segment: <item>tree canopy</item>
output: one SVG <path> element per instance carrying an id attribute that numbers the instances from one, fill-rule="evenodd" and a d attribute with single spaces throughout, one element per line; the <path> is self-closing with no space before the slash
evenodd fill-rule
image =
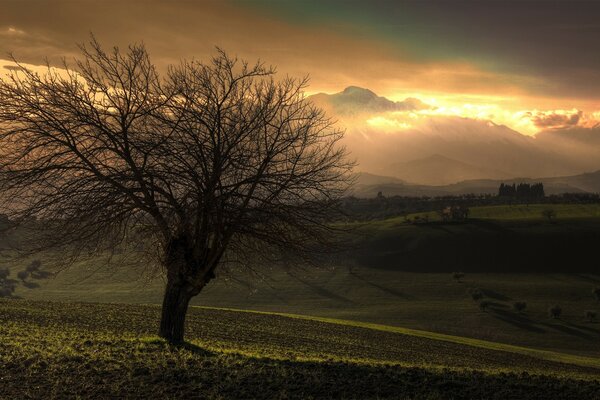
<path id="1" fill-rule="evenodd" d="M 186 61 L 170 67 L 164 76 L 158 73 L 143 45 L 132 45 L 124 52 L 116 48 L 106 52 L 95 39 L 81 47 L 82 55 L 72 66 L 65 62 L 61 69 L 49 67 L 43 75 L 22 68 L 0 82 L 0 208 L 12 220 L 22 224 L 34 219 L 43 222 L 43 232 L 35 238 L 36 250 L 51 248 L 76 256 L 100 254 L 124 242 L 138 242 L 145 255 L 157 255 L 168 276 L 160 334 L 170 340 L 183 340 L 183 323 L 188 303 L 215 275 L 216 268 L 227 260 L 248 261 L 252 255 L 270 254 L 278 249 L 301 256 L 331 242 L 333 228 L 329 222 L 350 182 L 349 173 L 353 165 L 339 142 L 344 133 L 303 95 L 308 80 L 286 77 L 276 81 L 274 68 L 233 58 L 219 48 L 210 62 Z"/>

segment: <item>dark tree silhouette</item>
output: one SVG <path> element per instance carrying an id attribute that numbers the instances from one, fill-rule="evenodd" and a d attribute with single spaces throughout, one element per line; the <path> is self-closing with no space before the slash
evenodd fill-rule
<path id="1" fill-rule="evenodd" d="M 460 283 L 464 277 L 466 275 L 462 272 L 453 272 L 452 275 L 453 279 L 457 282 Z"/>
<path id="2" fill-rule="evenodd" d="M 541 214 L 544 218 L 548 219 L 549 222 L 551 222 L 556 219 L 557 214 L 555 210 L 551 208 L 549 208 L 542 211 Z"/>
<path id="3" fill-rule="evenodd" d="M 49 67 L 43 75 L 22 68 L 0 83 L 0 204 L 14 223 L 29 227 L 43 226 L 44 230 L 36 234 L 36 251 L 52 247 L 74 258 L 111 252 L 118 246 L 135 242 L 141 261 L 157 255 L 167 277 L 159 335 L 173 342 L 183 341 L 187 305 L 214 277 L 218 267 L 229 261 L 247 264 L 280 251 L 305 257 L 332 243 L 334 227 L 329 222 L 348 186 L 352 163 L 347 161 L 345 149 L 338 145 L 344 133 L 303 95 L 308 80 L 287 78 L 275 80 L 275 70 L 260 63 L 252 64 L 232 58 L 219 49 L 209 63 L 186 62 L 170 67 L 164 77 L 158 74 L 143 46 L 133 44 L 125 53 L 116 48 L 105 52 L 94 38 L 89 45 L 81 46 L 82 56 L 72 67 L 65 60 L 62 72 Z"/>
<path id="4" fill-rule="evenodd" d="M 558 305 L 554 305 L 549 308 L 548 311 L 549 316 L 554 319 L 559 319 L 562 314 L 562 308 Z"/>
<path id="5" fill-rule="evenodd" d="M 498 196 L 500 197 L 517 198 L 527 200 L 525 201 L 540 199 L 545 197 L 545 193 L 543 183 L 538 183 L 531 184 L 523 183 L 519 183 L 518 185 L 512 184 L 511 185 L 507 184 L 501 183 L 499 187 Z"/>

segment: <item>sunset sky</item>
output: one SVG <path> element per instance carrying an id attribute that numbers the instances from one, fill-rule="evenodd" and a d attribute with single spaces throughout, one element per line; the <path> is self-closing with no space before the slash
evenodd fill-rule
<path id="1" fill-rule="evenodd" d="M 11 66 L 7 53 L 28 64 L 41 64 L 46 56 L 54 64 L 64 55 L 68 59 L 77 53 L 76 44 L 87 40 L 91 31 L 105 45 L 124 45 L 144 41 L 155 63 L 162 68 L 183 58 L 206 59 L 218 45 L 229 52 L 251 60 L 259 58 L 278 67 L 278 72 L 296 76 L 311 75 L 309 93 L 338 92 L 351 85 L 368 88 L 397 102 L 411 96 L 433 106 L 412 116 L 449 115 L 490 120 L 529 135 L 545 129 L 561 129 L 575 126 L 589 128 L 596 126 L 600 117 L 600 1 L 405 1 L 315 0 L 143 1 L 123 0 L 85 1 L 61 1 L 3 0 L 0 15 L 0 67 Z M 372 124 L 401 129 L 408 115 L 372 118 Z"/>

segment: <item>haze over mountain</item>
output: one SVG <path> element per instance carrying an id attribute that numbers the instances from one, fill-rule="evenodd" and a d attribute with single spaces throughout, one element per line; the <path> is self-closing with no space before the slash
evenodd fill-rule
<path id="1" fill-rule="evenodd" d="M 547 120 L 535 120 L 542 129 L 547 122 L 548 129 L 543 129 L 535 136 L 524 135 L 508 127 L 484 118 L 468 118 L 438 113 L 436 107 L 412 98 L 397 102 L 378 96 L 372 90 L 356 87 L 348 87 L 342 92 L 330 94 L 319 93 L 309 98 L 318 105 L 324 108 L 346 128 L 345 144 L 358 162 L 358 170 L 379 175 L 395 177 L 411 183 L 430 185 L 446 185 L 466 180 L 479 179 L 503 179 L 519 177 L 550 177 L 575 175 L 600 169 L 600 127 L 582 128 L 576 126 L 579 117 L 574 115 L 564 119 L 565 126 L 558 128 L 554 125 L 564 116 L 549 115 Z"/>
<path id="2" fill-rule="evenodd" d="M 566 193 L 600 193 L 600 171 L 573 176 L 531 178 L 487 179 L 473 179 L 445 185 L 432 185 L 414 184 L 403 182 L 391 177 L 386 177 L 365 173 L 359 173 L 352 194 L 357 197 L 374 197 L 380 192 L 386 196 L 440 196 L 470 194 L 497 194 L 500 183 L 543 183 L 546 195 L 550 195 Z"/>

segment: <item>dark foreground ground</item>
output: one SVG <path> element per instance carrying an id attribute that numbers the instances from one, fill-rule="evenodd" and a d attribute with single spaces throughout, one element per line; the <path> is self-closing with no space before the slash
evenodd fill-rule
<path id="1" fill-rule="evenodd" d="M 159 313 L 156 306 L 34 302 L 19 300 L 2 300 L 0 306 L 0 399 L 53 398 L 237 398 L 342 398 L 447 399 L 600 399 L 600 362 L 581 362 L 566 355 L 564 362 L 550 361 L 527 355 L 398 333 L 266 314 L 195 308 L 190 311 L 187 336 L 190 341 L 186 346 L 174 347 L 153 336 Z"/>

